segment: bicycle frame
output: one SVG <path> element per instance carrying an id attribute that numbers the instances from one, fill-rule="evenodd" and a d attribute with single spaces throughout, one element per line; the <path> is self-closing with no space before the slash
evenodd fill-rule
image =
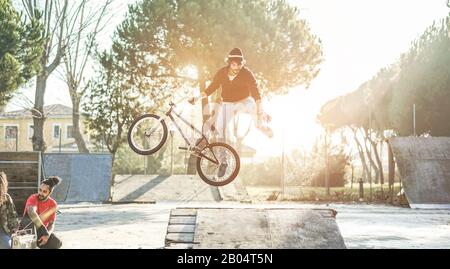
<path id="1" fill-rule="evenodd" d="M 165 113 L 165 117 L 161 117 L 160 121 L 166 120 L 164 119 L 170 118 L 173 123 L 189 147 L 185 148 L 180 147 L 180 149 L 184 150 L 188 150 L 194 153 L 192 154 L 198 157 L 202 157 L 212 162 L 218 166 L 219 162 L 213 151 L 210 149 L 212 154 L 214 158 L 214 160 L 210 158 L 202 153 L 201 152 L 204 148 L 209 147 L 210 144 L 208 140 L 205 135 L 194 126 L 175 111 L 173 110 L 176 106 L 174 103 L 170 102 L 170 107 L 169 111 Z M 174 117 L 174 115 L 188 126 L 197 133 L 201 135 L 200 141 L 196 144 L 200 144 L 203 139 L 206 143 L 205 147 L 201 148 L 196 147 L 197 145 L 192 146 L 192 145 L 185 135 L 182 131 L 180 127 Z"/>

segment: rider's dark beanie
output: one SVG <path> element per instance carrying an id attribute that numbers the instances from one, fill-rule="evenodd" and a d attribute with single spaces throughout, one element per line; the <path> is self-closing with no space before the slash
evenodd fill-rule
<path id="1" fill-rule="evenodd" d="M 233 48 L 228 55 L 228 60 L 235 60 L 242 61 L 244 59 L 243 56 L 242 50 L 239 48 Z"/>

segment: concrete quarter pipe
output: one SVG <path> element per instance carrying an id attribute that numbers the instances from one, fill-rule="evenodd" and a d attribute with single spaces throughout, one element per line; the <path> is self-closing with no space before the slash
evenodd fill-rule
<path id="1" fill-rule="evenodd" d="M 446 137 L 396 137 L 389 139 L 389 143 L 393 152 L 403 184 L 406 196 L 411 208 L 450 208 L 450 138 Z"/>

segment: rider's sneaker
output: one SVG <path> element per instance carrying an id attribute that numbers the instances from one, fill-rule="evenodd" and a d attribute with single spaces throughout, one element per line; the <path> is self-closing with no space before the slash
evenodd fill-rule
<path id="1" fill-rule="evenodd" d="M 228 165 L 227 163 L 221 163 L 219 167 L 218 173 L 218 177 L 220 178 L 224 176 L 227 169 Z"/>
<path id="2" fill-rule="evenodd" d="M 258 124 L 257 128 L 265 135 L 269 138 L 272 138 L 273 136 L 273 131 L 269 126 L 261 124 Z"/>
<path id="3" fill-rule="evenodd" d="M 273 137 L 273 133 L 272 129 L 268 125 L 271 120 L 271 117 L 268 115 L 264 113 L 260 113 L 262 114 L 258 114 L 258 118 L 256 126 L 260 131 L 268 137 L 271 138 Z"/>

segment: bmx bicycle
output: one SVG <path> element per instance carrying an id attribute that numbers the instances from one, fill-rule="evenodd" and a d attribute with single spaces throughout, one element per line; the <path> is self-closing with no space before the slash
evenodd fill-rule
<path id="1" fill-rule="evenodd" d="M 240 159 L 238 154 L 234 148 L 226 143 L 218 142 L 209 142 L 207 137 L 179 114 L 175 110 L 176 104 L 172 102 L 169 103 L 170 108 L 162 117 L 154 114 L 144 114 L 133 120 L 128 132 L 128 142 L 131 149 L 138 154 L 143 155 L 150 155 L 155 153 L 162 148 L 166 141 L 168 136 L 168 130 L 166 120 L 170 119 L 187 143 L 187 147 L 179 147 L 179 149 L 188 151 L 196 157 L 196 170 L 201 179 L 208 184 L 215 186 L 223 186 L 233 181 L 238 174 L 240 167 Z M 201 136 L 195 143 L 191 143 L 181 129 L 174 117 L 175 116 L 186 124 L 195 133 Z"/>

